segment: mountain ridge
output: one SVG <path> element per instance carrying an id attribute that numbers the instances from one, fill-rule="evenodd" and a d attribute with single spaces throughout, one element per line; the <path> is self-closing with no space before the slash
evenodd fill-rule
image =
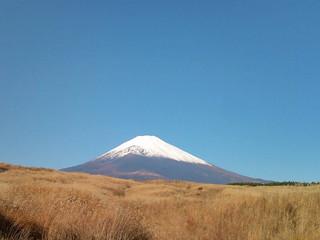
<path id="1" fill-rule="evenodd" d="M 269 182 L 261 179 L 247 177 L 221 168 L 194 156 L 164 141 L 157 137 L 148 135 L 146 136 L 138 136 L 99 156 L 83 164 L 67 168 L 61 169 L 62 171 L 73 172 L 83 172 L 93 174 L 98 174 L 127 179 L 142 180 L 170 180 L 187 181 L 203 183 L 222 184 L 226 184 L 234 182 L 258 182 L 262 183 Z"/>

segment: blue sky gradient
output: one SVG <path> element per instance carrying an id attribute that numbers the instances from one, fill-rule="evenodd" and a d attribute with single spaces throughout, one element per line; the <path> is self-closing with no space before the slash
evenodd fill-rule
<path id="1" fill-rule="evenodd" d="M 207 161 L 224 168 L 248 176 L 274 180 L 320 181 L 320 1 L 275 0 L 263 1 L 246 0 L 242 1 L 97 1 L 34 1 L 0 0 L 0 161 L 28 166 L 40 166 L 58 169 L 83 163 L 138 135 L 154 135 Z"/>

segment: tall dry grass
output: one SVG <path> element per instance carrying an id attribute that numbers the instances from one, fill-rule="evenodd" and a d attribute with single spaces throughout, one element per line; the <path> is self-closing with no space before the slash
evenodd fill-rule
<path id="1" fill-rule="evenodd" d="M 46 240 L 61 239 L 97 239 L 173 240 L 196 239 L 207 240 L 320 240 L 320 186 L 300 187 L 253 187 L 212 185 L 183 182 L 169 182 L 161 181 L 139 182 L 106 177 L 74 173 L 65 173 L 53 170 L 20 167 L 11 165 L 0 164 L 0 179 L 0 240 L 9 239 L 42 239 Z"/>
<path id="2" fill-rule="evenodd" d="M 129 182 L 124 182 L 117 179 L 110 179 L 100 176 L 96 176 L 92 178 L 88 175 L 82 174 L 67 174 L 56 171 L 47 171 L 42 169 L 30 168 L 28 169 L 14 168 L 2 172 L 0 176 L 0 217 L 2 217 L 1 231 L 3 239 L 71 239 L 77 239 L 82 240 L 93 239 L 97 240 L 102 239 L 108 240 L 115 239 L 123 240 L 132 239 L 149 239 L 149 234 L 141 224 L 139 215 L 135 213 L 134 208 L 120 198 L 123 189 L 129 186 Z"/>
<path id="3" fill-rule="evenodd" d="M 292 239 L 299 240 L 313 240 L 320 239 L 320 191 L 319 187 L 307 188 L 289 188 L 282 187 L 265 190 L 261 188 L 227 188 L 215 194 L 215 189 L 210 189 L 203 193 L 199 193 L 193 200 L 181 198 L 166 200 L 148 205 L 146 213 L 148 214 L 147 218 L 151 231 L 160 239 L 192 239 L 235 240 L 269 240 L 273 239 L 282 240 Z M 206 191 L 205 187 L 200 191 Z M 211 191 L 214 196 L 210 197 Z"/>

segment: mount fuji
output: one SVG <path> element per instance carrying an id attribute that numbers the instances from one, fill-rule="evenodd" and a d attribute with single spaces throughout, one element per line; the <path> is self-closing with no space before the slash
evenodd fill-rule
<path id="1" fill-rule="evenodd" d="M 158 179 L 165 180 L 192 181 L 191 182 L 218 184 L 225 184 L 233 182 L 268 182 L 264 180 L 252 178 L 228 171 L 218 167 L 192 155 L 154 136 L 138 136 L 101 155 L 90 161 L 80 165 L 62 169 L 62 171 L 73 172 L 81 172 L 93 174 L 98 174 L 127 179 L 142 180 L 154 180 Z"/>

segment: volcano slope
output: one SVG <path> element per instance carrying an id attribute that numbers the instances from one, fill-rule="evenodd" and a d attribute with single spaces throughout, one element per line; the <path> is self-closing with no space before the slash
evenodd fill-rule
<path id="1" fill-rule="evenodd" d="M 113 178 L 99 175 L 91 175 L 83 173 L 69 173 L 48 169 L 29 167 L 24 167 L 0 163 L 0 239 L 37 239 L 52 240 L 83 239 L 152 240 L 217 239 L 232 240 L 259 240 L 263 239 L 276 240 L 299 239 L 318 240 L 320 235 L 320 190 L 320 186 L 299 187 L 295 186 L 265 187 L 255 187 L 203 184 L 186 182 L 156 180 L 143 182 Z"/>
<path id="2" fill-rule="evenodd" d="M 73 172 L 81 172 L 93 174 L 98 174 L 126 179 L 143 180 L 166 180 L 189 181 L 201 183 L 220 184 L 226 184 L 234 182 L 256 182 L 265 183 L 269 181 L 245 176 L 221 168 L 190 154 L 166 142 L 155 136 L 138 136 L 126 142 L 88 162 L 75 166 L 62 169 L 62 171 Z"/>

